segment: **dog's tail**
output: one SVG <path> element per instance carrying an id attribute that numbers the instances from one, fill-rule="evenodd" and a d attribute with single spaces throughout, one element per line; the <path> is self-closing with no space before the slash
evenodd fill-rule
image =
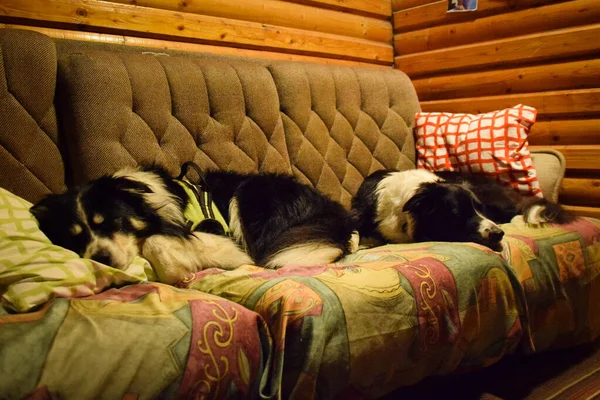
<path id="1" fill-rule="evenodd" d="M 536 198 L 524 198 L 519 205 L 519 210 L 527 224 L 540 224 L 547 223 L 566 224 L 572 222 L 575 218 L 575 216 L 568 212 L 559 204 L 550 201 L 546 199 Z"/>

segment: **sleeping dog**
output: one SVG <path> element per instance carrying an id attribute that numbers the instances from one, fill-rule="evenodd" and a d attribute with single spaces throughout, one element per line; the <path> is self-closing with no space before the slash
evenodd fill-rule
<path id="1" fill-rule="evenodd" d="M 342 206 L 309 187 L 288 176 L 272 174 L 241 174 L 233 172 L 211 171 L 204 174 L 195 167 L 201 178 L 199 184 L 192 184 L 186 177 L 187 163 L 179 179 L 173 179 L 163 169 L 155 167 L 121 170 L 110 176 L 105 176 L 91 182 L 79 189 L 56 195 L 49 195 L 33 206 L 31 211 L 38 221 L 40 228 L 54 244 L 70 249 L 80 255 L 117 268 L 126 268 L 137 254 L 148 259 L 162 282 L 173 284 L 184 278 L 187 274 L 211 267 L 234 268 L 244 264 L 255 264 L 275 269 L 287 264 L 312 265 L 330 263 L 354 250 L 358 245 L 358 238 L 353 233 L 353 222 L 350 215 Z"/>
<path id="2" fill-rule="evenodd" d="M 486 246 L 496 251 L 502 251 L 501 243 L 504 233 L 497 224 L 506 223 L 518 215 L 523 215 L 525 222 L 530 224 L 555 223 L 568 223 L 574 218 L 557 204 L 541 198 L 524 196 L 512 189 L 481 175 L 462 174 L 458 172 L 443 172 L 435 173 L 421 169 L 402 171 L 378 171 L 366 178 L 352 201 L 352 212 L 356 222 L 361 239 L 377 243 L 385 242 L 398 243 L 433 241 L 456 242 L 475 242 Z"/>

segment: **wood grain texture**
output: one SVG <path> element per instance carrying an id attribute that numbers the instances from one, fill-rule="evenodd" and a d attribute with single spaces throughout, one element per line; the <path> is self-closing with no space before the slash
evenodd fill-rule
<path id="1" fill-rule="evenodd" d="M 432 112 L 438 111 L 458 113 L 483 113 L 511 107 L 520 104 L 526 104 L 537 109 L 539 117 L 547 118 L 554 117 L 572 118 L 576 116 L 600 116 L 600 89 L 582 89 L 578 90 L 559 91 L 500 96 L 493 96 L 473 98 L 466 98 L 447 100 L 425 101 L 421 103 L 422 110 Z"/>
<path id="2" fill-rule="evenodd" d="M 570 120 L 557 120 L 537 121 L 532 127 L 528 135 L 528 140 L 531 145 L 538 145 L 542 146 L 549 145 L 583 145 L 600 144 L 600 119 L 588 119 Z"/>
<path id="3" fill-rule="evenodd" d="M 386 20 L 390 18 L 391 12 L 391 0 L 283 0 L 283 1 L 303 4 L 347 12 L 362 15 L 375 16 Z"/>
<path id="4" fill-rule="evenodd" d="M 51 37 L 61 39 L 96 42 L 110 44 L 151 48 L 157 49 L 157 51 L 164 50 L 171 50 L 204 53 L 220 54 L 236 56 L 276 60 L 284 60 L 325 64 L 367 67 L 379 69 L 385 69 L 390 68 L 387 66 L 346 60 L 307 56 L 285 53 L 240 49 L 232 47 L 204 45 L 200 44 L 126 36 L 89 32 L 75 31 L 41 27 L 10 24 L 4 24 L 0 23 L 0 28 L 22 29 L 36 31 Z"/>
<path id="5" fill-rule="evenodd" d="M 527 104 L 538 109 L 538 121 L 533 125 L 528 138 L 532 150 L 550 147 L 561 152 L 566 159 L 567 175 L 560 191 L 560 198 L 574 214 L 600 218 L 600 0 L 512 1 L 480 0 L 478 11 L 471 13 L 446 13 L 447 1 L 394 0 L 394 29 L 395 67 L 407 73 L 412 79 L 424 111 L 439 111 L 476 114 L 502 109 L 519 104 Z"/>
<path id="6" fill-rule="evenodd" d="M 131 4 L 146 7 L 233 19 L 301 29 L 316 32 L 328 33 L 388 43 L 392 37 L 392 27 L 391 22 L 378 19 L 304 5 L 274 0 L 246 0 L 242 1 L 226 0 L 189 0 L 183 1 L 161 0 L 111 0 L 116 3 Z"/>
<path id="7" fill-rule="evenodd" d="M 458 74 L 412 80 L 420 100 L 434 100 L 507 94 L 548 91 L 553 90 L 591 88 L 600 87 L 600 59 L 587 60 L 561 63 L 553 63 L 530 67 L 502 69 L 464 74 Z"/>
<path id="8" fill-rule="evenodd" d="M 394 38 L 396 55 L 403 55 L 491 40 L 501 39 L 508 37 L 596 23 L 600 20 L 600 0 L 574 0 L 560 3 L 477 19 L 472 21 L 453 23 L 436 27 L 396 34 Z"/>
<path id="9" fill-rule="evenodd" d="M 92 0 L 27 0 L 1 0 L 0 5 L 0 15 L 36 20 L 57 22 L 75 26 L 80 25 L 135 33 L 140 36 L 162 39 L 183 38 L 204 44 L 214 44 L 245 48 L 272 50 L 307 55 L 366 61 L 385 64 L 392 60 L 392 49 L 390 45 L 361 39 L 323 33 L 316 33 L 290 28 L 282 28 L 258 23 L 224 19 L 215 17 L 184 13 Z"/>
<path id="10" fill-rule="evenodd" d="M 600 176 L 598 179 L 582 178 L 564 178 L 561 187 L 559 196 L 561 202 L 578 205 L 589 206 L 593 206 L 597 207 L 600 206 Z"/>
<path id="11" fill-rule="evenodd" d="M 590 217 L 598 219 L 600 219 L 600 208 L 596 207 L 573 206 L 569 205 L 564 205 L 563 207 L 575 215 L 579 216 Z"/>
<path id="12" fill-rule="evenodd" d="M 395 66 L 406 73 L 412 78 L 430 75 L 454 72 L 462 72 L 488 69 L 500 66 L 504 68 L 550 60 L 569 57 L 600 54 L 600 24 L 593 24 L 582 27 L 569 28 L 499 40 L 454 47 L 422 53 L 399 56 L 395 58 Z"/>
<path id="13" fill-rule="evenodd" d="M 437 0 L 392 0 L 392 10 L 394 11 L 398 11 L 406 9 L 420 6 L 436 2 Z"/>
<path id="14" fill-rule="evenodd" d="M 393 23 L 395 32 L 405 32 L 450 23 L 457 21 L 466 21 L 473 20 L 493 14 L 504 13 L 516 10 L 530 7 L 534 7 L 557 1 L 555 0 L 507 0 L 503 1 L 493 0 L 478 0 L 477 12 L 471 12 L 447 13 L 448 4 L 447 0 L 441 0 L 435 2 L 416 7 L 411 8 L 393 13 Z"/>
<path id="15" fill-rule="evenodd" d="M 598 145 L 576 145 L 550 146 L 550 147 L 562 153 L 566 160 L 566 169 L 595 170 L 600 170 L 600 144 Z M 531 151 L 539 147 L 537 146 L 530 146 Z"/>

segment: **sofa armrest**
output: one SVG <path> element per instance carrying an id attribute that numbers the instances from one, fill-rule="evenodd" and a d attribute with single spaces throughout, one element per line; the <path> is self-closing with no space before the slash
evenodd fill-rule
<path id="1" fill-rule="evenodd" d="M 532 161 L 536 169 L 537 174 L 541 189 L 545 198 L 554 202 L 558 201 L 559 192 L 565 172 L 565 160 L 563 155 L 559 152 L 550 148 L 539 149 L 531 150 Z"/>

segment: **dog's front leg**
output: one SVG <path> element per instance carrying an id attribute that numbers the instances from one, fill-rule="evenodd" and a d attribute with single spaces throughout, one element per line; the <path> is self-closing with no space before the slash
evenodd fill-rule
<path id="1" fill-rule="evenodd" d="M 180 281 L 190 274 L 208 268 L 214 267 L 226 269 L 233 269 L 245 264 L 253 264 L 252 259 L 245 253 L 229 238 L 221 236 L 199 232 L 195 232 L 186 238 L 161 235 L 152 236 L 145 241 L 142 250 L 142 256 L 148 260 L 156 272 L 160 281 L 169 284 L 174 284 Z"/>

